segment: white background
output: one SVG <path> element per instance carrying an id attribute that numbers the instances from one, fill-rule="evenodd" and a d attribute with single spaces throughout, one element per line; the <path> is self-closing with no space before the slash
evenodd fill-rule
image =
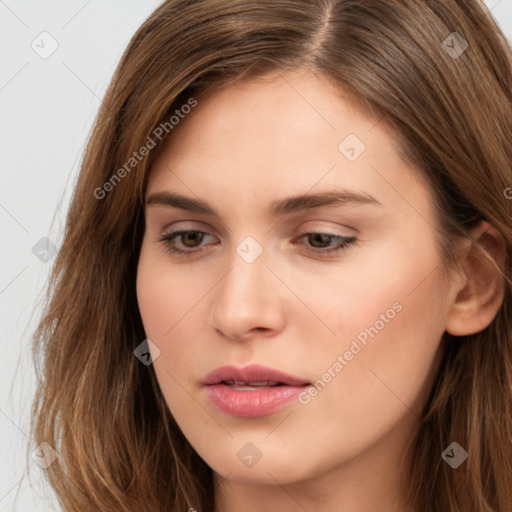
<path id="1" fill-rule="evenodd" d="M 116 64 L 132 35 L 148 15 L 160 4 L 159 0 L 116 0 L 26 1 L 0 0 L 0 168 L 1 172 L 0 201 L 0 226 L 2 239 L 0 257 L 0 512 L 29 512 L 59 510 L 51 491 L 43 483 L 39 467 L 29 458 L 32 480 L 28 481 L 25 456 L 28 439 L 29 414 L 34 388 L 34 380 L 30 350 L 30 336 L 37 322 L 38 306 L 51 263 L 42 263 L 32 252 L 32 248 L 42 237 L 48 237 L 58 247 L 60 243 L 63 223 L 89 131 Z M 487 0 L 487 5 L 502 27 L 508 38 L 512 41 L 512 0 Z M 47 31 L 59 47 L 45 60 L 30 47 L 34 39 L 42 48 L 40 33 Z M 51 48 L 52 41 L 47 38 L 44 43 L 45 50 Z"/>

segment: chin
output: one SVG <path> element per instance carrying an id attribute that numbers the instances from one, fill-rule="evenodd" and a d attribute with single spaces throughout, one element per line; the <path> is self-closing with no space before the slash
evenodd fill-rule
<path id="1" fill-rule="evenodd" d="M 203 458 L 212 470 L 227 480 L 256 485 L 277 485 L 277 483 L 284 485 L 299 482 L 310 478 L 315 475 L 314 464 L 304 466 L 304 460 L 300 453 L 285 453 L 281 450 L 273 452 L 267 449 L 261 454 L 261 458 L 255 462 L 250 460 L 248 456 L 237 446 L 234 457 L 226 457 L 225 452 L 219 456 Z M 246 453 L 249 453 L 250 449 L 246 448 Z M 296 450 L 301 450 L 300 445 Z M 241 452 L 240 457 L 236 453 Z"/>

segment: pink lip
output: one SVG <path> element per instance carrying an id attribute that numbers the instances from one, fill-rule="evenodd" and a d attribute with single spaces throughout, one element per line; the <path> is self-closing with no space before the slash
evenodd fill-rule
<path id="1" fill-rule="evenodd" d="M 209 373 L 201 383 L 206 386 L 206 390 L 210 399 L 221 411 L 232 416 L 245 417 L 259 417 L 269 415 L 285 406 L 295 399 L 304 389 L 309 384 L 306 380 L 291 376 L 280 371 L 260 365 L 250 365 L 245 367 L 223 366 Z M 278 386 L 265 386 L 252 390 L 237 389 L 226 384 L 222 381 L 258 382 L 267 380 L 282 383 Z"/>

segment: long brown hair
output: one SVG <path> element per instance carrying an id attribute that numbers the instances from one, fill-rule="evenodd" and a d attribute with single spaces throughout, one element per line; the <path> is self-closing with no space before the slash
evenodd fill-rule
<path id="1" fill-rule="evenodd" d="M 60 456 L 45 472 L 65 511 L 185 511 L 192 507 L 203 512 L 213 510 L 213 474 L 185 439 L 166 406 L 152 367 L 143 365 L 132 352 L 145 338 L 135 293 L 136 268 L 144 227 L 144 191 L 151 164 L 179 125 L 169 121 L 175 111 L 200 100 L 200 94 L 253 76 L 307 67 L 331 79 L 401 138 L 403 153 L 434 190 L 440 252 L 448 263 L 454 242 L 482 220 L 490 222 L 503 236 L 506 246 L 506 264 L 501 268 L 505 289 L 503 304 L 490 326 L 479 333 L 455 339 L 445 334 L 443 359 L 413 447 L 412 467 L 404 467 L 411 502 L 419 512 L 509 512 L 512 506 L 512 189 L 512 68 L 510 47 L 486 7 L 479 0 L 171 0 L 164 2 L 141 26 L 127 47 L 106 94 L 90 137 L 68 214 L 63 243 L 54 265 L 45 312 L 34 337 L 33 351 L 39 380 L 33 408 L 32 431 L 36 444 L 48 442 Z M 441 459 L 441 452 L 455 440 L 471 455 L 456 472 Z M 131 161 L 150 141 L 155 142 L 144 157 Z"/>

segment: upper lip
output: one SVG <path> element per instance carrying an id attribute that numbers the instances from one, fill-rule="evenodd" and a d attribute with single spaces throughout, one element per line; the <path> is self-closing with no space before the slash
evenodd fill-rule
<path id="1" fill-rule="evenodd" d="M 241 381 L 247 383 L 251 382 L 276 381 L 284 385 L 297 386 L 302 386 L 310 383 L 303 379 L 289 375 L 281 371 L 261 365 L 256 364 L 252 364 L 244 367 L 239 367 L 231 365 L 222 366 L 209 373 L 201 382 L 204 385 L 209 385 L 218 384 L 224 381 Z"/>

